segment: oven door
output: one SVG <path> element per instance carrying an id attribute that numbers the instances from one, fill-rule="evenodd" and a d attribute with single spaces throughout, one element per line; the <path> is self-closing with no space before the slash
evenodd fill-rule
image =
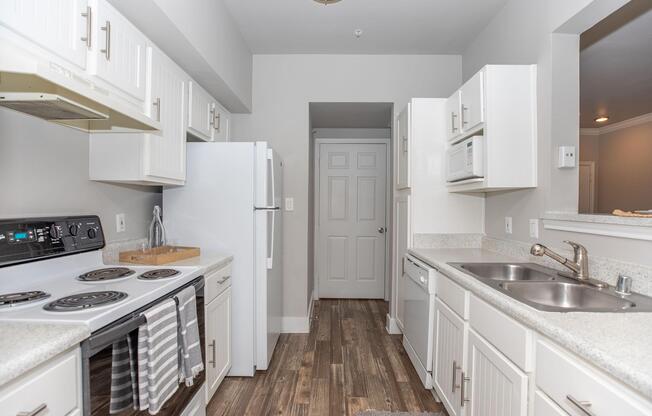
<path id="1" fill-rule="evenodd" d="M 109 416 L 111 377 L 112 343 L 123 338 L 133 331 L 137 331 L 138 327 L 144 323 L 143 312 L 162 300 L 169 298 L 191 284 L 195 286 L 198 323 L 200 336 L 202 359 L 205 363 L 205 356 L 204 295 L 204 279 L 201 277 L 158 300 L 92 334 L 90 338 L 81 344 L 82 352 L 82 366 L 84 397 L 84 416 Z M 163 407 L 157 415 L 164 416 L 179 416 L 200 390 L 205 380 L 205 371 L 202 371 L 195 379 L 193 386 L 187 387 L 184 383 L 180 383 L 176 392 L 166 402 Z M 149 415 L 148 411 L 138 411 L 130 409 L 112 415 L 127 416 L 142 416 Z"/>

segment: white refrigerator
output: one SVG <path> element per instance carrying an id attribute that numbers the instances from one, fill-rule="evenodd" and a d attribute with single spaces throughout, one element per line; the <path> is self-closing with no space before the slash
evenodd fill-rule
<path id="1" fill-rule="evenodd" d="M 178 187 L 166 187 L 163 191 L 163 216 L 168 238 L 180 244 L 198 246 L 203 250 L 229 253 L 234 256 L 232 274 L 232 366 L 229 376 L 253 376 L 255 371 L 267 369 L 280 333 L 282 310 L 282 212 L 280 208 L 282 199 L 282 162 L 266 142 L 240 142 L 220 143 L 200 142 L 187 144 L 187 162 L 186 185 Z"/>

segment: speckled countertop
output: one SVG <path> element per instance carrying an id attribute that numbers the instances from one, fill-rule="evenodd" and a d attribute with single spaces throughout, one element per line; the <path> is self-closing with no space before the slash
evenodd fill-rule
<path id="1" fill-rule="evenodd" d="M 451 262 L 503 262 L 507 261 L 524 262 L 529 260 L 510 257 L 484 249 L 410 249 L 412 254 L 434 267 L 457 283 L 510 316 L 582 357 L 587 361 L 641 393 L 652 400 L 652 313 L 567 313 L 538 311 L 505 295 L 447 264 Z"/>
<path id="2" fill-rule="evenodd" d="M 85 325 L 23 322 L 0 322 L 0 386 L 1 386 L 74 346 L 90 336 L 89 328 Z"/>

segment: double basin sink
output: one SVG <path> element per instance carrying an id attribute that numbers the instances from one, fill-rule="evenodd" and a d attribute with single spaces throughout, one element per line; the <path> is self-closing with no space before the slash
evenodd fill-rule
<path id="1" fill-rule="evenodd" d="M 652 312 L 652 298 L 635 293 L 624 295 L 619 294 L 611 287 L 598 288 L 561 275 L 555 270 L 529 263 L 450 263 L 450 265 L 503 293 L 538 310 L 557 312 Z"/>

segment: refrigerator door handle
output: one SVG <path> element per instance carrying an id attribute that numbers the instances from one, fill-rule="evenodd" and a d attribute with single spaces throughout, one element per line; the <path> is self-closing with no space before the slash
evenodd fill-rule
<path id="1" fill-rule="evenodd" d="M 272 214 L 271 237 L 270 240 L 271 245 L 270 246 L 270 253 L 268 258 L 267 259 L 267 269 L 271 270 L 273 268 L 274 250 L 275 231 L 275 227 L 276 217 L 278 209 L 271 210 Z"/>
<path id="2" fill-rule="evenodd" d="M 274 204 L 276 200 L 275 177 L 275 166 L 274 153 L 272 149 L 268 149 L 268 163 L 270 164 L 271 172 L 271 178 L 268 180 L 271 185 L 272 190 L 271 195 L 271 199 L 270 204 Z"/>

